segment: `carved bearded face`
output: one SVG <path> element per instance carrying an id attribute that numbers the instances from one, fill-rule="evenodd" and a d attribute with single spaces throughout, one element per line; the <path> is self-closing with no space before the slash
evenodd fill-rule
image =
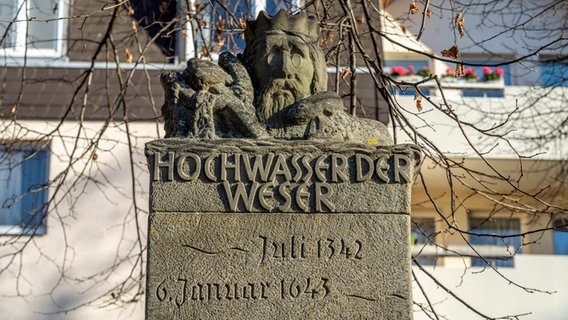
<path id="1" fill-rule="evenodd" d="M 257 53 L 252 70 L 257 83 L 262 88 L 257 99 L 257 115 L 262 122 L 266 123 L 269 121 L 280 121 L 273 117 L 281 110 L 290 105 L 312 94 L 312 84 L 314 77 L 314 65 L 310 57 L 309 47 L 298 37 L 282 35 L 267 36 L 264 47 Z"/>

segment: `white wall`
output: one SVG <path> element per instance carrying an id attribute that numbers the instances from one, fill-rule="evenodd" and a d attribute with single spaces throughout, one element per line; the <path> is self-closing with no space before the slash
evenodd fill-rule
<path id="1" fill-rule="evenodd" d="M 480 153 L 489 158 L 507 159 L 517 159 L 516 153 L 534 159 L 556 160 L 565 158 L 568 153 L 568 147 L 563 136 L 552 137 L 552 134 L 559 133 L 557 129 L 565 118 L 566 101 L 564 97 L 568 96 L 568 88 L 541 88 L 514 86 L 505 86 L 503 98 L 464 98 L 459 95 L 458 90 L 444 89 L 445 98 L 452 109 L 452 114 L 448 114 L 441 95 L 437 94 L 435 90 L 430 90 L 434 105 L 422 99 L 423 111 L 416 111 L 414 96 L 397 96 L 396 99 L 402 107 L 403 115 L 409 119 L 410 123 L 429 139 L 437 144 L 441 151 L 452 157 L 479 157 L 470 144 L 474 145 Z M 398 143 L 413 141 L 401 130 L 397 130 Z M 484 130 L 497 128 L 482 134 L 471 126 Z M 455 116 L 462 122 L 461 128 L 453 118 Z M 491 137 L 491 135 L 502 134 L 503 138 Z"/>
<path id="2" fill-rule="evenodd" d="M 56 132 L 51 144 L 50 178 L 55 180 L 64 179 L 64 184 L 54 200 L 59 204 L 50 206 L 47 221 L 47 233 L 42 236 L 20 238 L 0 236 L 0 267 L 5 269 L 0 275 L 0 308 L 3 319 L 142 319 L 144 315 L 142 300 L 123 310 L 113 305 L 102 309 L 100 305 L 114 302 L 112 295 L 118 292 L 116 285 L 126 280 L 126 285 L 144 284 L 144 278 L 140 281 L 140 262 L 138 253 L 145 248 L 146 239 L 148 199 L 148 176 L 143 155 L 144 143 L 157 137 L 155 124 L 139 123 L 130 125 L 134 151 L 136 195 L 140 211 L 134 211 L 129 159 L 130 151 L 126 143 L 125 125 L 113 122 L 103 134 L 99 135 L 103 122 L 86 122 L 82 128 L 76 123 L 66 123 Z M 21 127 L 33 130 L 3 131 L 0 139 L 35 139 L 54 129 L 55 123 L 20 121 Z M 58 176 L 66 167 L 75 142 L 79 143 L 73 158 L 79 160 L 65 178 Z M 96 161 L 86 161 L 93 158 L 92 152 L 81 155 L 89 144 L 101 136 L 96 151 Z M 82 304 L 89 304 L 70 313 L 49 313 L 76 308 Z M 54 195 L 56 182 L 50 189 L 50 196 Z M 14 253 L 23 248 L 22 254 Z M 114 264 L 117 270 L 109 270 Z M 102 295 L 104 299 L 94 300 Z"/>
<path id="3" fill-rule="evenodd" d="M 438 279 L 443 285 L 480 312 L 490 317 L 497 317 L 527 314 L 519 319 L 533 319 L 562 320 L 567 318 L 568 310 L 568 278 L 565 273 L 568 268 L 568 256 L 532 255 L 519 254 L 514 257 L 515 268 L 499 268 L 498 270 L 503 276 L 490 269 L 457 267 L 425 267 L 426 270 Z M 433 306 L 442 320 L 442 315 L 449 319 L 467 320 L 472 319 L 483 319 L 448 294 L 415 266 L 414 271 L 420 284 L 424 287 Z M 416 302 L 427 303 L 415 282 L 413 286 L 413 297 Z M 432 319 L 422 313 L 415 305 L 415 320 Z M 532 293 L 517 286 L 540 290 Z M 516 284 L 509 283 L 510 280 Z"/>

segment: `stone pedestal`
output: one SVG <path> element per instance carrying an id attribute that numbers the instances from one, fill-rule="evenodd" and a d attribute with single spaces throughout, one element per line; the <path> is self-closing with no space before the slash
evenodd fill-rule
<path id="1" fill-rule="evenodd" d="M 269 141 L 236 139 L 208 140 L 166 139 L 147 143 L 146 149 L 151 175 L 151 184 L 146 319 L 412 319 L 410 252 L 410 189 L 419 165 L 420 151 L 411 145 L 382 147 L 354 144 L 305 141 Z"/>

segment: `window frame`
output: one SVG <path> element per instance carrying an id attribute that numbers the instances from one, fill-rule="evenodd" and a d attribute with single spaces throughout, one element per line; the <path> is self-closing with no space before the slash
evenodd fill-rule
<path id="1" fill-rule="evenodd" d="M 553 250 L 553 255 L 568 255 L 568 216 L 564 215 L 559 215 L 558 217 L 554 218 L 552 222 L 553 228 L 552 232 Z"/>
<path id="2" fill-rule="evenodd" d="M 34 179 L 26 182 L 23 181 L 24 175 L 23 168 L 18 168 L 18 170 L 22 170 L 21 175 L 22 179 L 19 192 L 21 194 L 14 194 L 15 197 L 22 197 L 14 203 L 20 202 L 15 210 L 19 212 L 9 212 L 10 208 L 3 208 L 3 206 L 9 202 L 9 198 L 4 199 L 0 199 L 0 213 L 16 214 L 19 225 L 13 224 L 6 224 L 0 225 L 0 236 L 29 235 L 44 235 L 47 231 L 47 219 L 49 195 L 48 185 L 49 183 L 51 150 L 49 142 L 37 141 L 24 141 L 12 142 L 0 141 L 0 162 L 7 151 L 23 155 L 22 160 L 15 166 L 24 166 L 27 161 L 34 161 L 39 160 L 40 172 L 33 175 Z M 36 212 L 31 216 L 25 217 L 25 206 Z M 33 190 L 34 186 L 40 186 L 40 189 Z M 29 220 L 28 225 L 24 225 L 25 220 Z M 2 166 L 0 170 L 5 170 Z"/>
<path id="3" fill-rule="evenodd" d="M 4 56 L 20 58 L 24 57 L 31 58 L 57 58 L 62 57 L 65 47 L 65 42 L 66 20 L 64 19 L 67 14 L 69 5 L 69 0 L 54 0 L 57 4 L 57 14 L 49 19 L 57 19 L 48 23 L 55 23 L 55 38 L 45 40 L 54 42 L 52 49 L 42 48 L 34 48 L 33 45 L 28 44 L 27 33 L 29 23 L 46 23 L 37 21 L 27 21 L 30 17 L 29 11 L 30 11 L 31 0 L 0 0 L 4 2 L 10 1 L 15 3 L 15 9 L 17 13 L 16 22 L 11 26 L 15 35 L 14 46 L 10 47 L 0 47 L 0 55 Z M 27 6 L 25 10 L 18 10 L 23 4 Z"/>
<path id="4" fill-rule="evenodd" d="M 510 252 L 511 254 L 507 259 L 488 257 L 471 257 L 471 267 L 487 267 L 485 260 L 490 264 L 496 267 L 515 268 L 515 254 L 523 254 L 523 245 L 521 236 L 502 238 L 497 237 L 485 238 L 471 234 L 468 237 L 469 245 L 481 253 L 485 252 L 484 247 L 496 247 L 503 248 L 503 252 Z M 498 224 L 495 220 L 507 220 L 504 224 L 510 227 L 505 231 L 514 234 L 522 234 L 523 230 L 523 219 L 520 217 L 505 215 L 484 216 L 479 214 L 473 214 L 468 216 L 468 230 L 473 233 L 486 234 L 498 234 L 499 230 L 492 229 L 488 230 L 487 222 L 494 222 Z M 473 243 L 480 239 L 495 239 L 494 243 Z M 513 230 L 511 227 L 512 224 L 518 224 L 518 229 Z M 484 222 L 476 224 L 473 222 L 478 222 L 482 221 Z M 517 240 L 521 243 L 516 244 Z M 508 234 L 499 234 L 505 236 Z"/>
<path id="5" fill-rule="evenodd" d="M 434 216 L 419 216 L 411 216 L 411 221 L 410 225 L 411 237 L 412 259 L 413 263 L 416 262 L 423 266 L 432 266 L 439 265 L 441 257 L 437 254 L 433 255 L 429 252 L 431 250 L 423 250 L 429 247 L 435 247 L 436 243 L 435 238 L 437 234 L 437 223 Z"/>
<path id="6" fill-rule="evenodd" d="M 195 57 L 200 57 L 200 49 L 197 40 L 199 29 L 195 24 L 195 21 L 191 21 L 188 15 L 186 21 L 181 28 L 186 36 L 181 36 L 182 31 L 177 33 L 177 45 L 175 55 L 176 59 L 181 59 L 181 61 L 186 61 Z M 288 2 L 281 0 L 246 0 L 251 2 L 250 3 L 252 18 L 256 19 L 259 13 L 263 10 L 267 10 L 270 1 L 275 2 L 289 3 L 293 12 L 302 7 L 303 0 L 292 0 Z M 185 2 L 178 3 L 178 12 L 188 12 L 192 15 L 196 15 L 195 6 L 196 0 L 191 0 L 187 3 L 192 8 L 187 8 Z M 217 61 L 219 53 L 225 51 L 223 49 L 218 52 L 211 52 L 211 58 Z M 210 16 L 208 21 L 209 23 L 212 20 Z M 230 1 L 242 1 L 240 0 L 227 0 Z M 212 15 L 210 11 L 209 11 L 208 16 Z M 212 10 L 209 7 L 207 10 Z"/>
<path id="7" fill-rule="evenodd" d="M 539 84 L 543 87 L 549 88 L 562 87 L 568 87 L 568 55 L 561 55 L 559 56 L 549 56 L 541 57 L 538 64 L 539 68 Z M 549 80 L 553 77 L 548 73 L 552 72 L 556 72 L 556 67 L 559 66 L 560 70 L 558 71 L 562 72 L 562 76 L 559 82 L 556 83 Z"/>

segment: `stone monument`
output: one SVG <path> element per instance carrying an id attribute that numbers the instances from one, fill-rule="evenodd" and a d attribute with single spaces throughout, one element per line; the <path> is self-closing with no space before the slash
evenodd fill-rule
<path id="1" fill-rule="evenodd" d="M 410 252 L 410 189 L 420 165 L 420 150 L 414 145 L 394 145 L 384 125 L 375 121 L 352 117 L 345 112 L 340 97 L 326 90 L 327 76 L 323 54 L 318 44 L 319 28 L 316 20 L 302 12 L 293 16 L 281 11 L 273 18 L 262 12 L 255 21 L 248 21 L 245 31 L 246 48 L 243 54 L 221 53 L 218 64 L 192 58 L 183 72 L 166 72 L 161 76 L 166 98 L 162 110 L 165 121 L 166 139 L 149 142 L 146 146 L 151 178 L 146 309 L 146 319 L 412 319 Z"/>

